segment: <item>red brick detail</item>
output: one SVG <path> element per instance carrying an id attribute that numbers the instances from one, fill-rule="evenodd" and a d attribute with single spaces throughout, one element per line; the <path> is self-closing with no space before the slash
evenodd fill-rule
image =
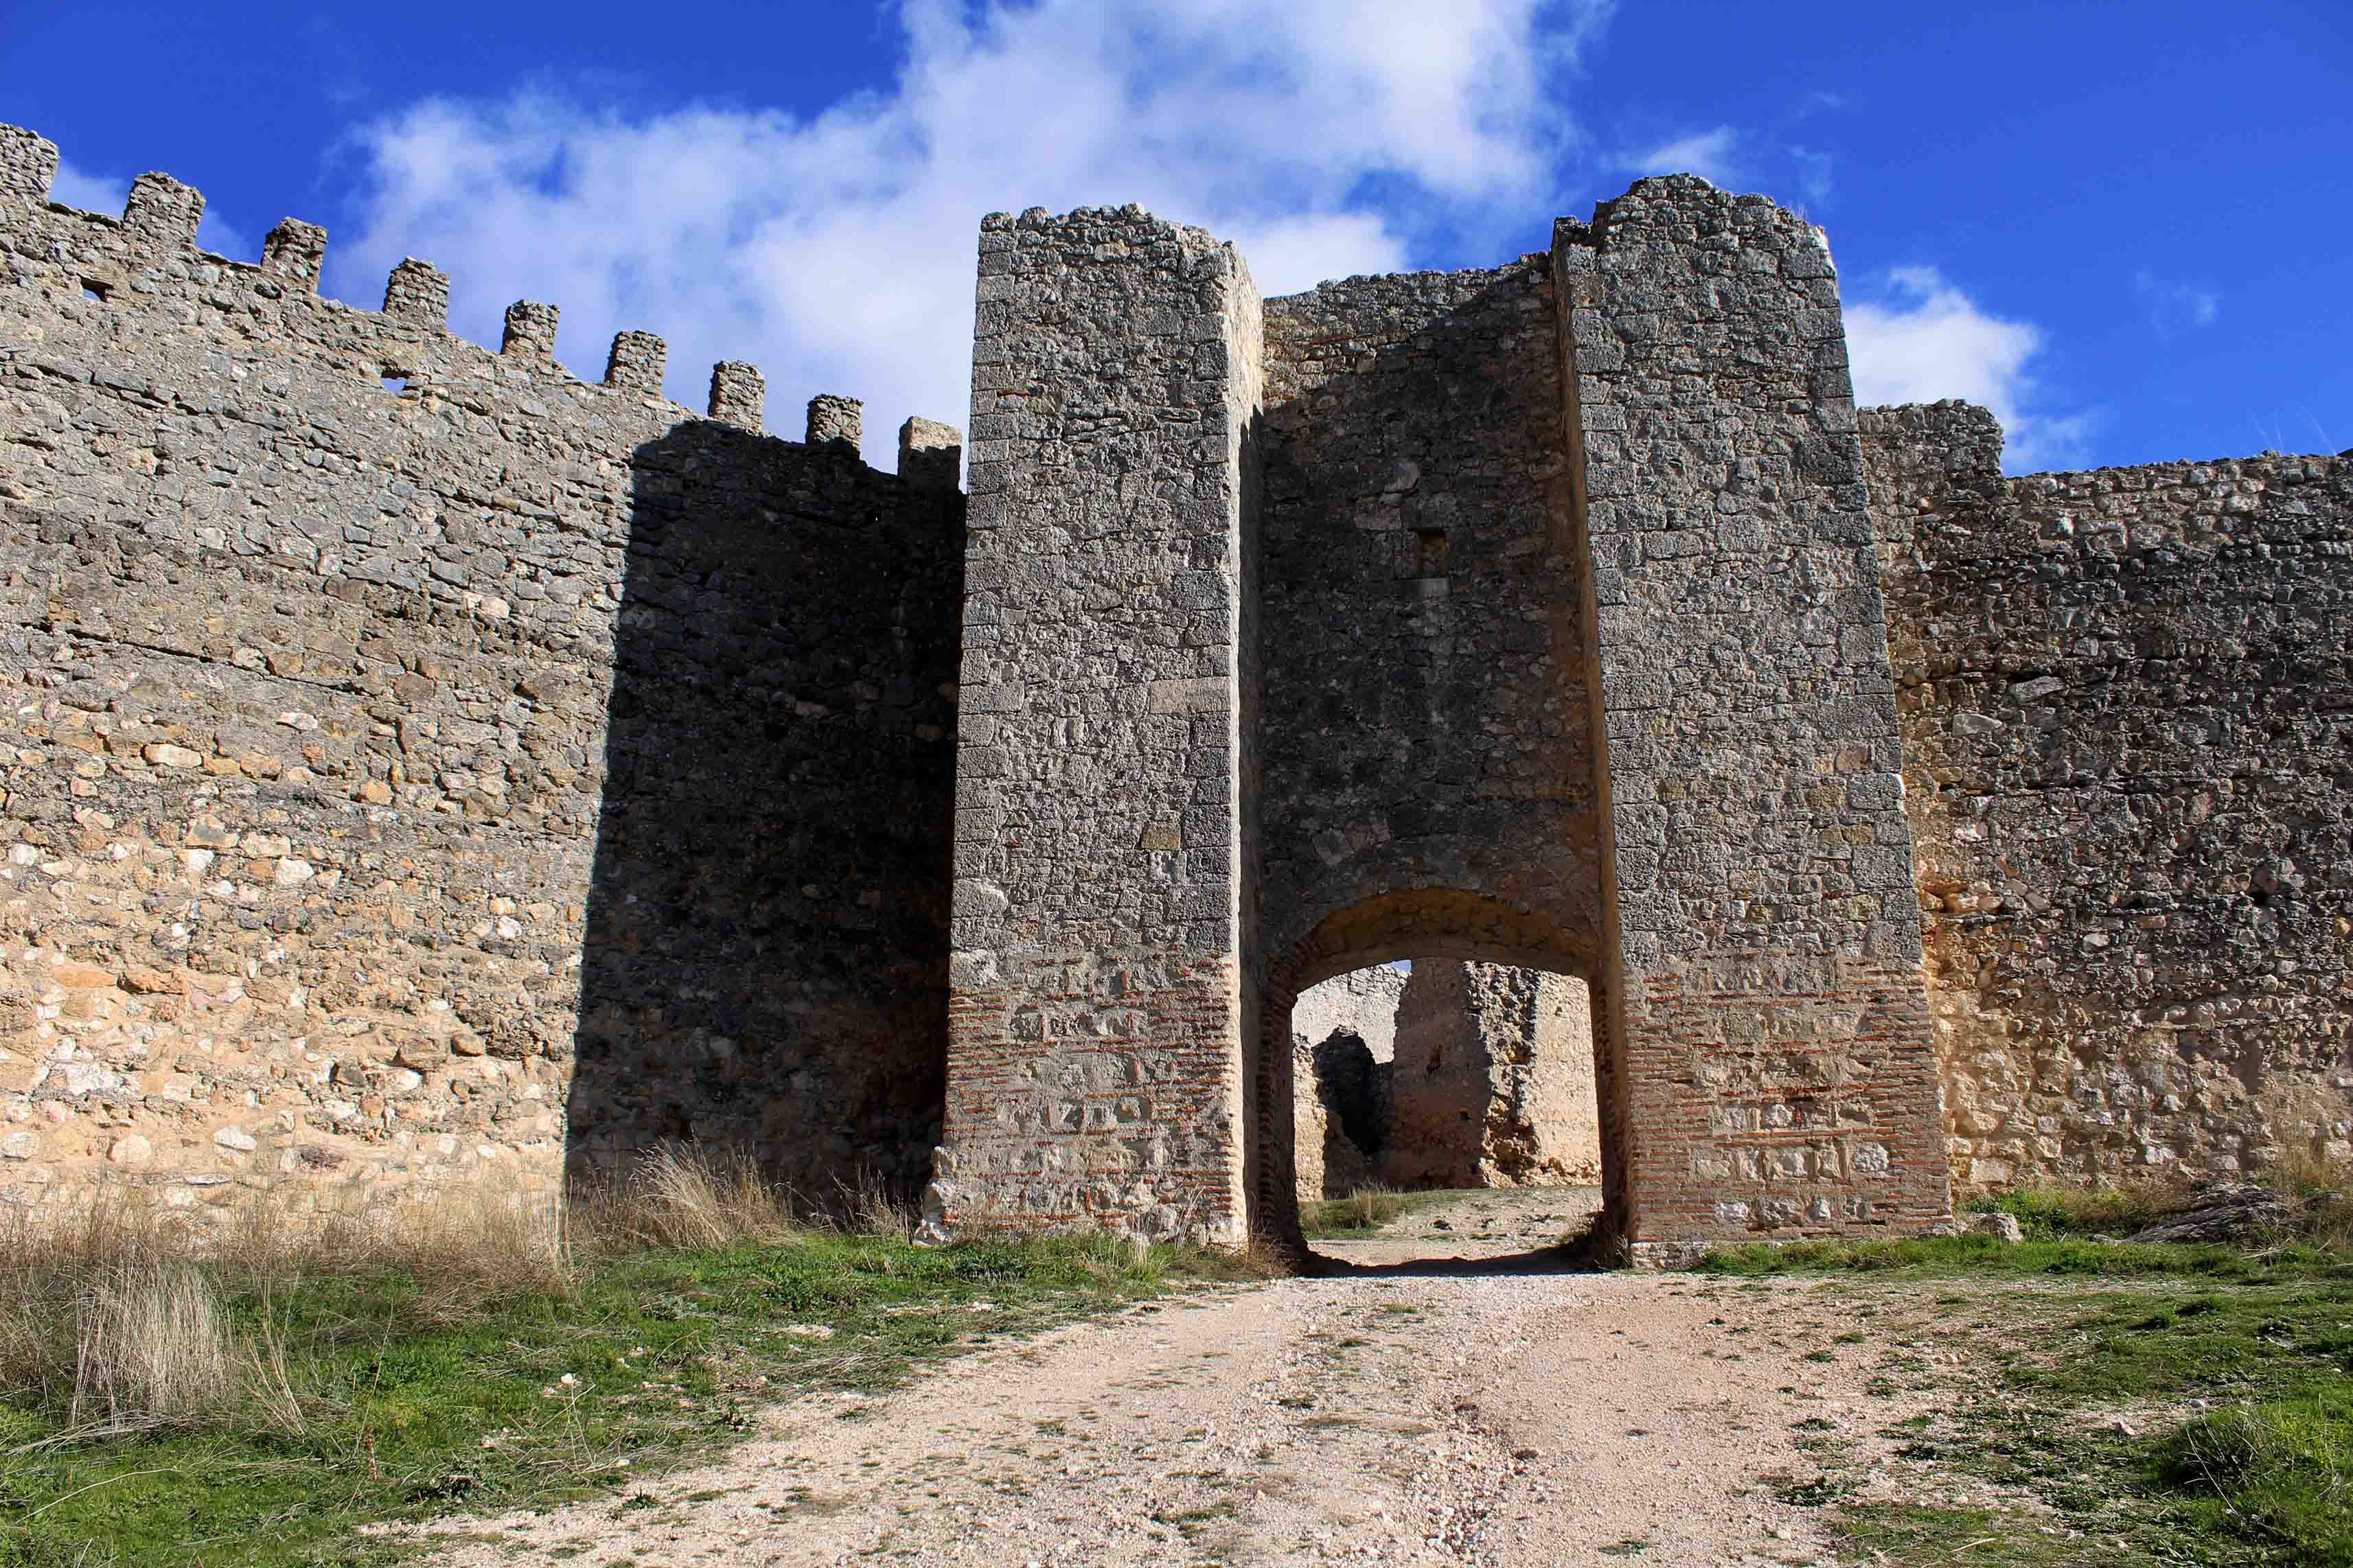
<path id="1" fill-rule="evenodd" d="M 1159 959 L 1044 958 L 1009 961 L 1027 983 L 960 987 L 952 992 L 944 1142 L 956 1152 L 956 1179 L 944 1215 L 951 1229 L 1038 1227 L 1119 1221 L 1151 1231 L 1235 1237 L 1240 1226 L 1240 1049 L 1237 964 L 1229 956 Z"/>
<path id="2" fill-rule="evenodd" d="M 1621 1049 L 1631 1242 L 1668 1242 L 1839 1235 L 1910 1230 L 1948 1215 L 1938 1081 L 1924 986 L 1917 970 L 1849 959 L 1696 961 L 1681 971 L 1641 977 L 1625 1004 Z"/>

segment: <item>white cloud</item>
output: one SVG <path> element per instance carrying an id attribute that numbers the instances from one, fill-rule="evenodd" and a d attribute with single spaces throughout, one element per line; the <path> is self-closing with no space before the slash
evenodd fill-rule
<path id="1" fill-rule="evenodd" d="M 1832 188 L 1833 154 L 1793 143 L 1783 149 L 1795 169 L 1797 184 L 1806 201 L 1818 209 L 1830 202 Z"/>
<path id="2" fill-rule="evenodd" d="M 504 304 L 523 296 L 560 305 L 565 363 L 594 378 L 615 330 L 643 327 L 670 339 L 671 395 L 696 406 L 714 359 L 751 359 L 767 374 L 771 428 L 797 437 L 799 402 L 822 390 L 868 400 L 868 450 L 887 461 L 897 423 L 909 413 L 964 420 L 977 219 L 987 210 L 1133 203 L 1240 241 L 1263 293 L 1292 292 L 1328 277 L 1402 267 L 1415 237 L 1396 217 L 1398 181 L 1431 221 L 1482 222 L 1500 209 L 1540 210 L 1572 126 L 1545 80 L 1606 22 L 1609 0 L 1301 0 L 1276 9 L 1242 0 L 1110 5 L 1099 0 L 902 0 L 909 55 L 894 84 L 812 117 L 698 106 L 636 120 L 599 113 L 554 90 L 528 90 L 498 101 L 429 100 L 356 133 L 367 186 L 360 234 L 330 248 L 329 283 L 343 298 L 375 305 L 388 267 L 411 253 L 451 274 L 455 330 L 495 343 Z"/>
<path id="3" fill-rule="evenodd" d="M 1857 401 L 1865 405 L 1923 403 L 1957 397 L 1989 408 L 2006 432 L 2005 466 L 2014 472 L 2042 470 L 2079 460 L 2097 416 L 2087 412 L 2062 416 L 2034 410 L 2037 386 L 2028 366 L 2043 347 L 2042 332 L 2031 323 L 2000 318 L 1985 310 L 1932 266 L 1892 268 L 1861 297 L 1850 290 L 1845 317 Z"/>
<path id="4" fill-rule="evenodd" d="M 1622 158 L 1621 165 L 1637 176 L 1684 173 L 1696 174 L 1721 188 L 1731 189 L 1748 177 L 1739 150 L 1745 134 L 1731 125 L 1719 125 L 1708 130 L 1688 133 Z"/>
<path id="5" fill-rule="evenodd" d="M 2150 322 L 2161 337 L 2170 337 L 2179 331 L 2212 326 L 2219 318 L 2221 297 L 2219 291 L 2192 283 L 2163 279 L 2143 270 L 2136 275 L 2135 290 L 2147 308 Z"/>
<path id="6" fill-rule="evenodd" d="M 70 161 L 61 159 L 51 183 L 50 200 L 87 211 L 120 216 L 127 200 L 130 181 L 94 174 L 75 166 Z"/>
<path id="7" fill-rule="evenodd" d="M 84 210 L 119 217 L 123 213 L 132 182 L 128 179 L 94 174 L 61 159 L 51 184 L 50 200 Z M 208 206 L 199 224 L 198 245 L 206 249 L 232 259 L 258 260 L 259 248 L 247 240 L 242 232 L 216 216 Z"/>

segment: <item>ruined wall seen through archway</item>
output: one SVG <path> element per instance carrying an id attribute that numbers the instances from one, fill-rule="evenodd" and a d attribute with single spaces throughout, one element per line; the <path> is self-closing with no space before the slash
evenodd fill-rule
<path id="1" fill-rule="evenodd" d="M 1572 976 L 1513 966 L 1425 958 L 1408 965 L 1378 965 L 1335 976 L 1305 990 L 1292 1008 L 1295 1187 L 1302 1205 L 1378 1185 L 1404 1188 L 1599 1184 L 1600 1145 L 1588 987 Z"/>

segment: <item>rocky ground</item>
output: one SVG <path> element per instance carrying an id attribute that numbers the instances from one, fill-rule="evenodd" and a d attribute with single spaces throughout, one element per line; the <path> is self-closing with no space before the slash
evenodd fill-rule
<path id="1" fill-rule="evenodd" d="M 623 1500 L 439 1526 L 438 1562 L 459 1565 L 901 1563 L 1036 1565 L 1282 1563 L 1790 1564 L 1834 1561 L 1822 1509 L 1806 1506 L 1827 1462 L 1883 1491 L 1885 1430 L 1929 1395 L 1865 1388 L 1883 1360 L 1817 1283 L 1569 1270 L 1546 1251 L 1592 1208 L 1589 1189 L 1481 1193 L 1413 1213 L 1374 1238 L 1317 1244 L 1339 1267 L 1329 1277 L 1199 1291 L 957 1361 L 888 1397 L 813 1396 L 774 1407 L 756 1436 L 713 1464 L 666 1476 Z"/>

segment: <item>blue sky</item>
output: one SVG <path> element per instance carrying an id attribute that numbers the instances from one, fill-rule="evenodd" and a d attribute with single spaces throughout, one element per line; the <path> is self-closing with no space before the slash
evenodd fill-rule
<path id="1" fill-rule="evenodd" d="M 330 227 L 327 292 L 373 308 L 391 264 L 417 253 L 452 273 L 457 330 L 494 342 L 504 303 L 526 296 L 563 306 L 562 357 L 593 377 L 614 330 L 642 326 L 671 339 L 671 394 L 698 406 L 712 360 L 749 357 L 768 373 L 771 427 L 797 436 L 797 405 L 817 390 L 864 396 L 876 455 L 909 412 L 963 422 L 975 223 L 985 210 L 1133 201 L 1238 239 L 1268 293 L 1355 271 L 1487 265 L 1545 245 L 1555 212 L 1584 213 L 1643 173 L 1683 168 L 1797 205 L 1831 232 L 1865 398 L 1974 397 L 2005 416 L 2012 470 L 2353 447 L 2353 4 L 2339 0 L 1904 5 L 1475 0 L 1161 0 L 718 5 L 136 4 L 0 2 L 0 116 L 59 142 L 67 165 L 58 199 L 112 207 L 137 172 L 162 167 L 207 193 L 209 244 L 246 258 L 282 215 Z"/>

